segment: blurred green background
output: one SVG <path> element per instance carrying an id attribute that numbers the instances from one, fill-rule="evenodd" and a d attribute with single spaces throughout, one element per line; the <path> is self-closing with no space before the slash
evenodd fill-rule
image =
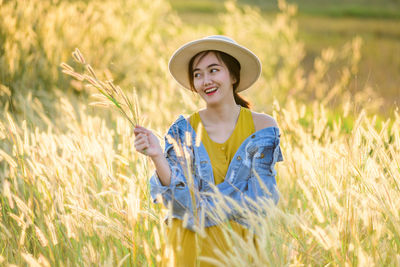
<path id="1" fill-rule="evenodd" d="M 306 71 L 311 71 L 315 58 L 319 56 L 322 49 L 329 47 L 337 49 L 356 36 L 360 36 L 363 41 L 361 52 L 361 59 L 359 67 L 359 73 L 349 89 L 354 92 L 366 86 L 371 88 L 384 98 L 385 104 L 382 111 L 389 111 L 395 109 L 400 102 L 400 0 L 339 0 L 335 1 L 327 0 L 298 0 L 286 2 L 298 5 L 298 11 L 295 19 L 298 24 L 299 39 L 303 42 L 306 53 L 302 63 Z M 173 9 L 177 11 L 183 21 L 193 25 L 200 24 L 218 25 L 219 21 L 217 14 L 225 10 L 224 0 L 207 0 L 203 1 L 191 0 L 170 0 Z M 264 17 L 272 19 L 278 11 L 277 1 L 251 0 L 239 0 L 235 2 L 240 6 L 250 6 L 259 8 Z M 337 74 L 334 68 L 329 74 L 334 80 Z"/>

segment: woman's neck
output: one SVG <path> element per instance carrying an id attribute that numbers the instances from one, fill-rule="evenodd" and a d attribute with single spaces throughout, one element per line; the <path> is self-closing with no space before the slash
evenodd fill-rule
<path id="1" fill-rule="evenodd" d="M 235 103 L 222 103 L 218 105 L 208 106 L 207 107 L 207 108 L 201 111 L 200 112 L 202 116 L 203 123 L 210 124 L 219 124 L 223 123 L 223 124 L 232 122 L 236 123 L 238 117 L 240 112 L 240 106 Z"/>

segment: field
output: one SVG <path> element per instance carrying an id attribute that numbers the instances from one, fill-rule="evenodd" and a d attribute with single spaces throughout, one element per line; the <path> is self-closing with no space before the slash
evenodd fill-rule
<path id="1" fill-rule="evenodd" d="M 369 33 L 363 34 L 365 27 L 384 30 L 384 36 L 398 37 L 396 12 L 386 9 L 387 22 L 381 27 L 371 14 L 361 23 L 353 17 L 343 18 L 342 23 L 333 23 L 334 16 L 313 17 L 313 10 L 297 15 L 296 8 L 281 1 L 275 6 L 244 7 L 241 2 L 216 2 L 216 10 L 183 14 L 185 5 L 163 0 L 89 1 L 0 1 L 0 183 L 0 264 L 6 266 L 157 266 L 165 256 L 166 246 L 164 217 L 167 208 L 153 204 L 149 196 L 148 179 L 153 173 L 151 162 L 134 151 L 132 125 L 112 108 L 93 105 L 95 89 L 79 79 L 73 79 L 60 70 L 63 61 L 80 73 L 90 74 L 73 59 L 72 52 L 78 47 L 101 80 L 111 80 L 122 88 L 130 98 L 136 89 L 141 124 L 154 130 L 160 139 L 179 114 L 190 114 L 203 105 L 196 95 L 181 89 L 168 73 L 167 64 L 171 53 L 184 42 L 210 34 L 226 34 L 253 50 L 263 62 L 262 76 L 255 86 L 243 94 L 252 102 L 254 110 L 271 114 L 279 123 L 284 162 L 277 164 L 277 181 L 281 196 L 279 205 L 268 208 L 267 219 L 250 213 L 249 220 L 258 231 L 256 248 L 252 240 L 243 240 L 226 228 L 226 237 L 235 249 L 218 264 L 228 266 L 400 266 L 400 115 L 395 100 L 398 77 L 390 66 L 398 66 L 398 44 L 387 41 L 388 53 L 383 57 L 392 59 L 393 63 L 364 56 L 375 51 L 368 43 Z M 332 26 L 332 32 L 345 30 L 348 23 L 359 26 L 359 36 L 351 34 L 336 42 L 334 33 L 325 41 L 316 35 L 322 22 Z M 375 85 L 380 81 L 365 82 L 365 71 L 372 72 L 371 77 L 382 79 L 381 89 Z M 379 65 L 382 70 L 364 68 L 366 58 Z M 197 18 L 206 18 L 207 23 L 194 23 Z"/>

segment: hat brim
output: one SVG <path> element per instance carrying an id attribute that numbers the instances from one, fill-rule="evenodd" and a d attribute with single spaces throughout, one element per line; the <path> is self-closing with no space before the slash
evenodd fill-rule
<path id="1" fill-rule="evenodd" d="M 189 63 L 192 57 L 203 51 L 210 50 L 215 50 L 223 52 L 232 56 L 241 64 L 240 77 L 240 82 L 236 91 L 239 92 L 249 88 L 253 84 L 257 81 L 261 73 L 261 65 L 260 61 L 256 55 L 248 49 L 240 45 L 228 41 L 217 39 L 203 38 L 205 39 L 196 40 L 188 43 L 179 48 L 172 56 L 169 62 L 169 68 L 170 72 L 176 81 L 184 87 L 190 90 L 190 86 L 188 68 Z"/>

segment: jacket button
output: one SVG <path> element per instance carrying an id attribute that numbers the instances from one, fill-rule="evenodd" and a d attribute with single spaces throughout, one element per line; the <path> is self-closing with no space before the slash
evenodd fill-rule
<path id="1" fill-rule="evenodd" d="M 260 155 L 260 158 L 264 158 L 264 154 L 262 152 Z"/>
<path id="2" fill-rule="evenodd" d="M 255 138 L 255 135 L 252 135 L 251 138 Z"/>
<path id="3" fill-rule="evenodd" d="M 240 161 L 241 159 L 241 157 L 239 156 L 237 156 L 237 160 Z"/>
<path id="4" fill-rule="evenodd" d="M 200 163 L 202 164 L 206 164 L 208 162 L 206 161 L 201 161 Z"/>

